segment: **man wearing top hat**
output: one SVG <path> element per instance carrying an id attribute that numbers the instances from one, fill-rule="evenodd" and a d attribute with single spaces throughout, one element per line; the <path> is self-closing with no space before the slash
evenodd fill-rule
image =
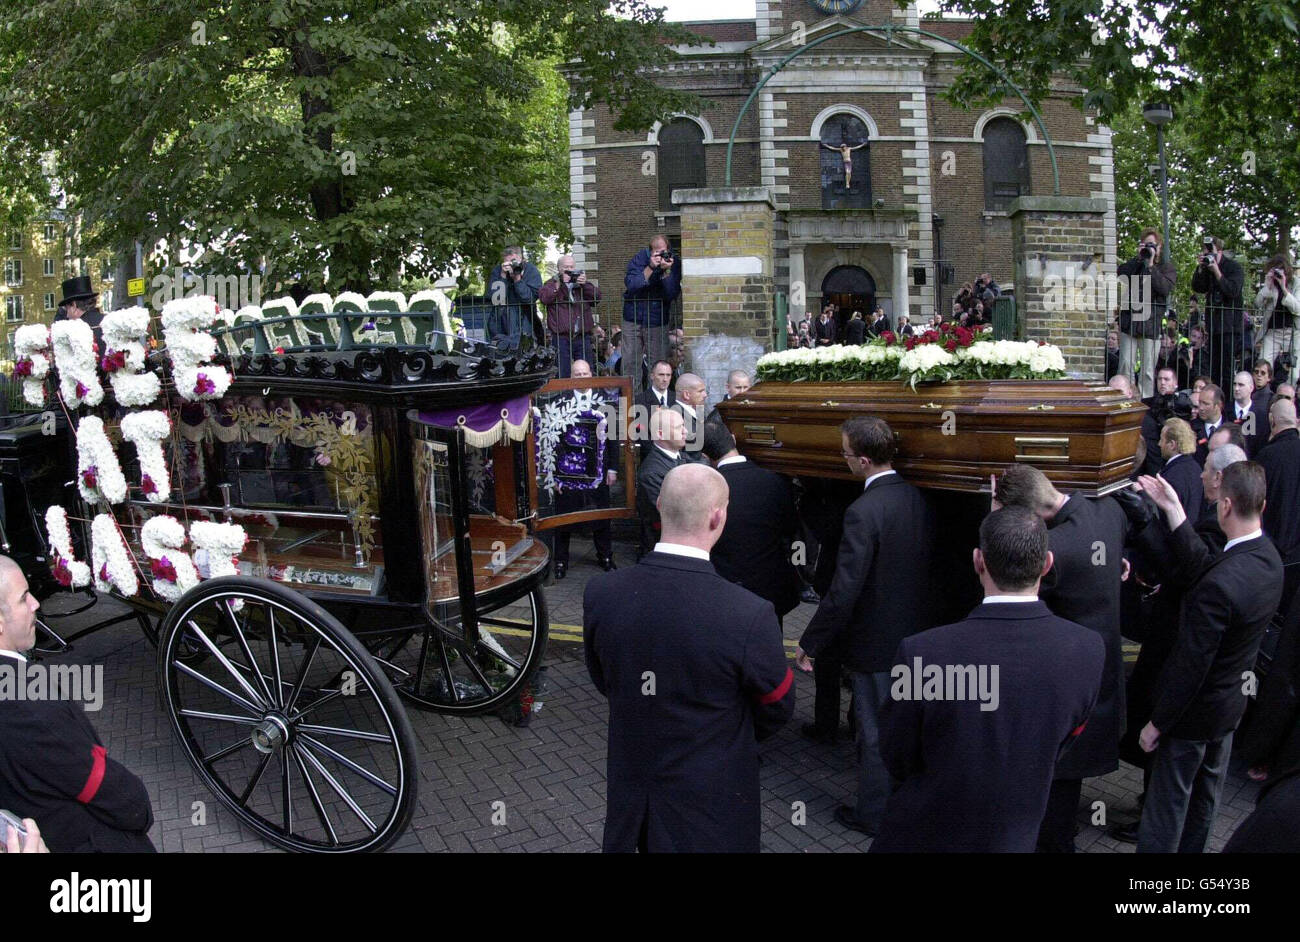
<path id="1" fill-rule="evenodd" d="M 104 315 L 98 308 L 98 297 L 92 286 L 90 277 L 84 275 L 64 280 L 62 284 L 62 300 L 54 320 L 77 319 L 83 320 L 97 332 Z"/>

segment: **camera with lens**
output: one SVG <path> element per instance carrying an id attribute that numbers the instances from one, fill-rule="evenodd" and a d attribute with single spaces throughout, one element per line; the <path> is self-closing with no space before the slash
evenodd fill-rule
<path id="1" fill-rule="evenodd" d="M 1155 252 L 1154 247 L 1148 244 L 1144 244 L 1140 246 L 1139 257 L 1145 260 L 1149 260 L 1154 258 Z"/>
<path id="2" fill-rule="evenodd" d="M 1161 396 L 1156 396 L 1152 405 L 1151 410 L 1158 425 L 1162 426 L 1170 418 L 1179 418 L 1189 422 L 1192 417 L 1192 405 L 1190 395 L 1184 391 L 1179 391 Z"/>
<path id="3" fill-rule="evenodd" d="M 568 273 L 570 282 L 575 283 L 584 275 L 583 271 L 574 269 Z"/>
<path id="4" fill-rule="evenodd" d="M 674 253 L 670 250 L 665 250 L 659 254 L 661 259 L 665 262 L 672 264 L 674 261 Z"/>
<path id="5" fill-rule="evenodd" d="M 505 270 L 512 274 L 519 274 L 524 272 L 526 263 L 521 260 L 515 260 L 510 262 L 505 266 Z"/>

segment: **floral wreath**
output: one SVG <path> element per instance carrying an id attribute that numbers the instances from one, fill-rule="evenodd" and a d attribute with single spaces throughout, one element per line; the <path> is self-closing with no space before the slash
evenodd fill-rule
<path id="1" fill-rule="evenodd" d="M 247 536 L 243 527 L 236 524 L 220 523 L 209 521 L 197 521 L 190 526 L 190 538 L 199 551 L 206 555 L 207 579 L 238 574 L 238 555 L 243 549 L 247 541 Z M 195 558 L 196 564 L 202 565 L 197 552 Z"/>
<path id="2" fill-rule="evenodd" d="M 146 353 L 143 339 L 147 336 L 149 325 L 149 310 L 140 306 L 111 312 L 105 316 L 101 324 L 106 349 L 99 365 L 109 377 L 118 404 L 125 407 L 140 407 L 152 404 L 159 395 L 161 384 L 157 374 L 146 370 Z"/>
<path id="3" fill-rule="evenodd" d="M 132 557 L 122 538 L 115 519 L 110 513 L 99 513 L 92 522 L 92 560 L 95 588 L 99 591 L 106 592 L 115 587 L 126 597 L 137 595 L 139 585 Z"/>
<path id="4" fill-rule="evenodd" d="M 103 401 L 104 393 L 96 368 L 96 345 L 91 327 L 81 319 L 56 321 L 51 328 L 51 338 L 56 366 L 59 376 L 61 394 L 66 404 L 73 409 L 81 405 L 96 406 Z"/>
<path id="5" fill-rule="evenodd" d="M 581 390 L 559 397 L 541 410 L 537 432 L 538 466 L 544 487 L 551 492 L 595 490 L 604 479 L 605 444 L 607 435 L 607 415 L 600 407 L 604 402 L 593 389 Z M 590 467 L 588 455 L 592 448 L 595 452 L 594 470 Z"/>
<path id="6" fill-rule="evenodd" d="M 14 377 L 23 379 L 23 393 L 25 401 L 37 407 L 45 407 L 44 382 L 51 364 L 50 356 L 51 340 L 49 328 L 41 324 L 31 324 L 19 327 L 15 333 L 14 346 L 16 357 L 13 373 Z"/>
<path id="7" fill-rule="evenodd" d="M 156 503 L 164 501 L 170 496 L 170 480 L 162 443 L 171 434 L 171 423 L 167 413 L 159 410 L 148 410 L 129 414 L 123 417 L 120 426 L 123 438 L 135 445 L 141 472 L 141 487 L 148 500 Z"/>
<path id="8" fill-rule="evenodd" d="M 173 365 L 173 375 L 179 396 L 189 401 L 220 399 L 230 387 L 233 378 L 225 368 L 209 362 L 216 352 L 217 342 L 214 336 L 201 332 L 217 319 L 218 311 L 215 299 L 205 296 L 171 300 L 164 306 L 161 316 L 166 346 Z"/>
<path id="9" fill-rule="evenodd" d="M 127 484 L 116 453 L 106 434 L 102 420 L 95 416 L 84 416 L 76 428 L 76 447 L 78 459 L 77 483 L 82 497 L 90 504 L 111 504 L 123 502 L 127 496 Z"/>
<path id="10" fill-rule="evenodd" d="M 80 588 L 89 584 L 91 579 L 91 569 L 89 565 L 76 559 L 69 530 L 66 511 L 61 505 L 53 504 L 46 511 L 45 519 L 50 548 L 54 557 L 51 569 L 54 577 L 62 586 Z"/>
<path id="11" fill-rule="evenodd" d="M 159 515 L 151 518 L 143 526 L 140 533 L 141 545 L 150 562 L 153 589 L 162 598 L 174 602 L 200 582 L 196 567 L 188 555 L 180 551 L 187 539 L 183 526 L 173 516 Z"/>

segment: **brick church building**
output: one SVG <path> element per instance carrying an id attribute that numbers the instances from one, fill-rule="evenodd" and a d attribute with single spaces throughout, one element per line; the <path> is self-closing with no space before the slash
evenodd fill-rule
<path id="1" fill-rule="evenodd" d="M 937 307 L 946 313 L 959 286 L 988 270 L 1003 288 L 1016 286 L 1009 204 L 1019 196 L 1053 195 L 1053 179 L 1048 150 L 1034 121 L 1020 119 L 1021 102 L 1012 96 L 991 109 L 963 111 L 940 97 L 968 60 L 959 50 L 916 33 L 854 34 L 820 44 L 794 59 L 765 86 L 749 109 L 735 139 L 731 185 L 768 188 L 775 204 L 773 289 L 788 295 L 793 316 L 833 299 L 849 310 L 880 304 L 893 322 L 900 311 L 925 320 Z M 891 24 L 922 28 L 958 42 L 972 29 L 968 20 L 920 19 L 914 7 L 902 11 L 888 0 L 758 0 L 756 19 L 686 23 L 687 28 L 714 43 L 679 47 L 682 58 L 657 72 L 661 84 L 692 90 L 711 104 L 698 115 L 680 115 L 641 134 L 616 131 L 606 107 L 570 113 L 570 165 L 576 264 L 605 286 L 606 297 L 617 297 L 627 261 L 655 233 L 664 233 L 680 247 L 681 209 L 671 198 L 676 189 L 723 186 L 728 139 L 740 109 L 763 75 L 796 48 L 849 26 Z M 1100 199 L 1105 208 L 1101 250 L 1089 260 L 1112 272 L 1116 264 L 1113 164 L 1109 130 L 1076 106 L 1083 90 L 1060 83 L 1038 107 L 1056 150 L 1062 196 Z M 684 292 L 691 294 L 690 253 L 685 253 Z M 845 146 L 852 166 L 846 174 Z"/>

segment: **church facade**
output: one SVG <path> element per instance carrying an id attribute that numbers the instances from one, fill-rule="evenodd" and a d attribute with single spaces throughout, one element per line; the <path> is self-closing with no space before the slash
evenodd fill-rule
<path id="1" fill-rule="evenodd" d="M 903 11 L 887 0 L 758 0 L 756 19 L 683 24 L 712 43 L 680 47 L 681 59 L 657 71 L 658 83 L 696 92 L 710 104 L 697 115 L 680 115 L 639 135 L 615 130 L 613 117 L 604 106 L 570 113 L 571 200 L 576 262 L 614 298 L 629 258 L 658 232 L 679 246 L 681 207 L 673 202 L 674 190 L 723 186 L 729 138 L 742 105 L 773 66 L 802 46 L 813 45 L 771 78 L 751 104 L 734 138 L 731 186 L 768 188 L 775 201 L 774 283 L 796 317 L 834 300 L 846 311 L 880 305 L 894 322 L 898 313 L 926 319 L 937 309 L 947 314 L 959 286 L 987 270 L 1003 288 L 1016 287 L 1009 204 L 1019 196 L 1054 194 L 1052 165 L 1042 133 L 1014 96 L 989 109 L 963 111 L 941 97 L 967 62 L 965 54 L 939 40 L 905 31 L 886 36 L 866 32 L 820 41 L 847 27 L 889 25 L 920 28 L 960 43 L 973 24 L 965 20 L 919 18 L 914 6 Z M 1080 264 L 1113 271 L 1116 264 L 1113 164 L 1110 130 L 1077 106 L 1083 90 L 1060 82 L 1038 108 L 1056 152 L 1060 196 L 1102 199 L 1106 207 L 1102 250 Z M 690 293 L 691 262 L 687 256 L 683 292 Z"/>

